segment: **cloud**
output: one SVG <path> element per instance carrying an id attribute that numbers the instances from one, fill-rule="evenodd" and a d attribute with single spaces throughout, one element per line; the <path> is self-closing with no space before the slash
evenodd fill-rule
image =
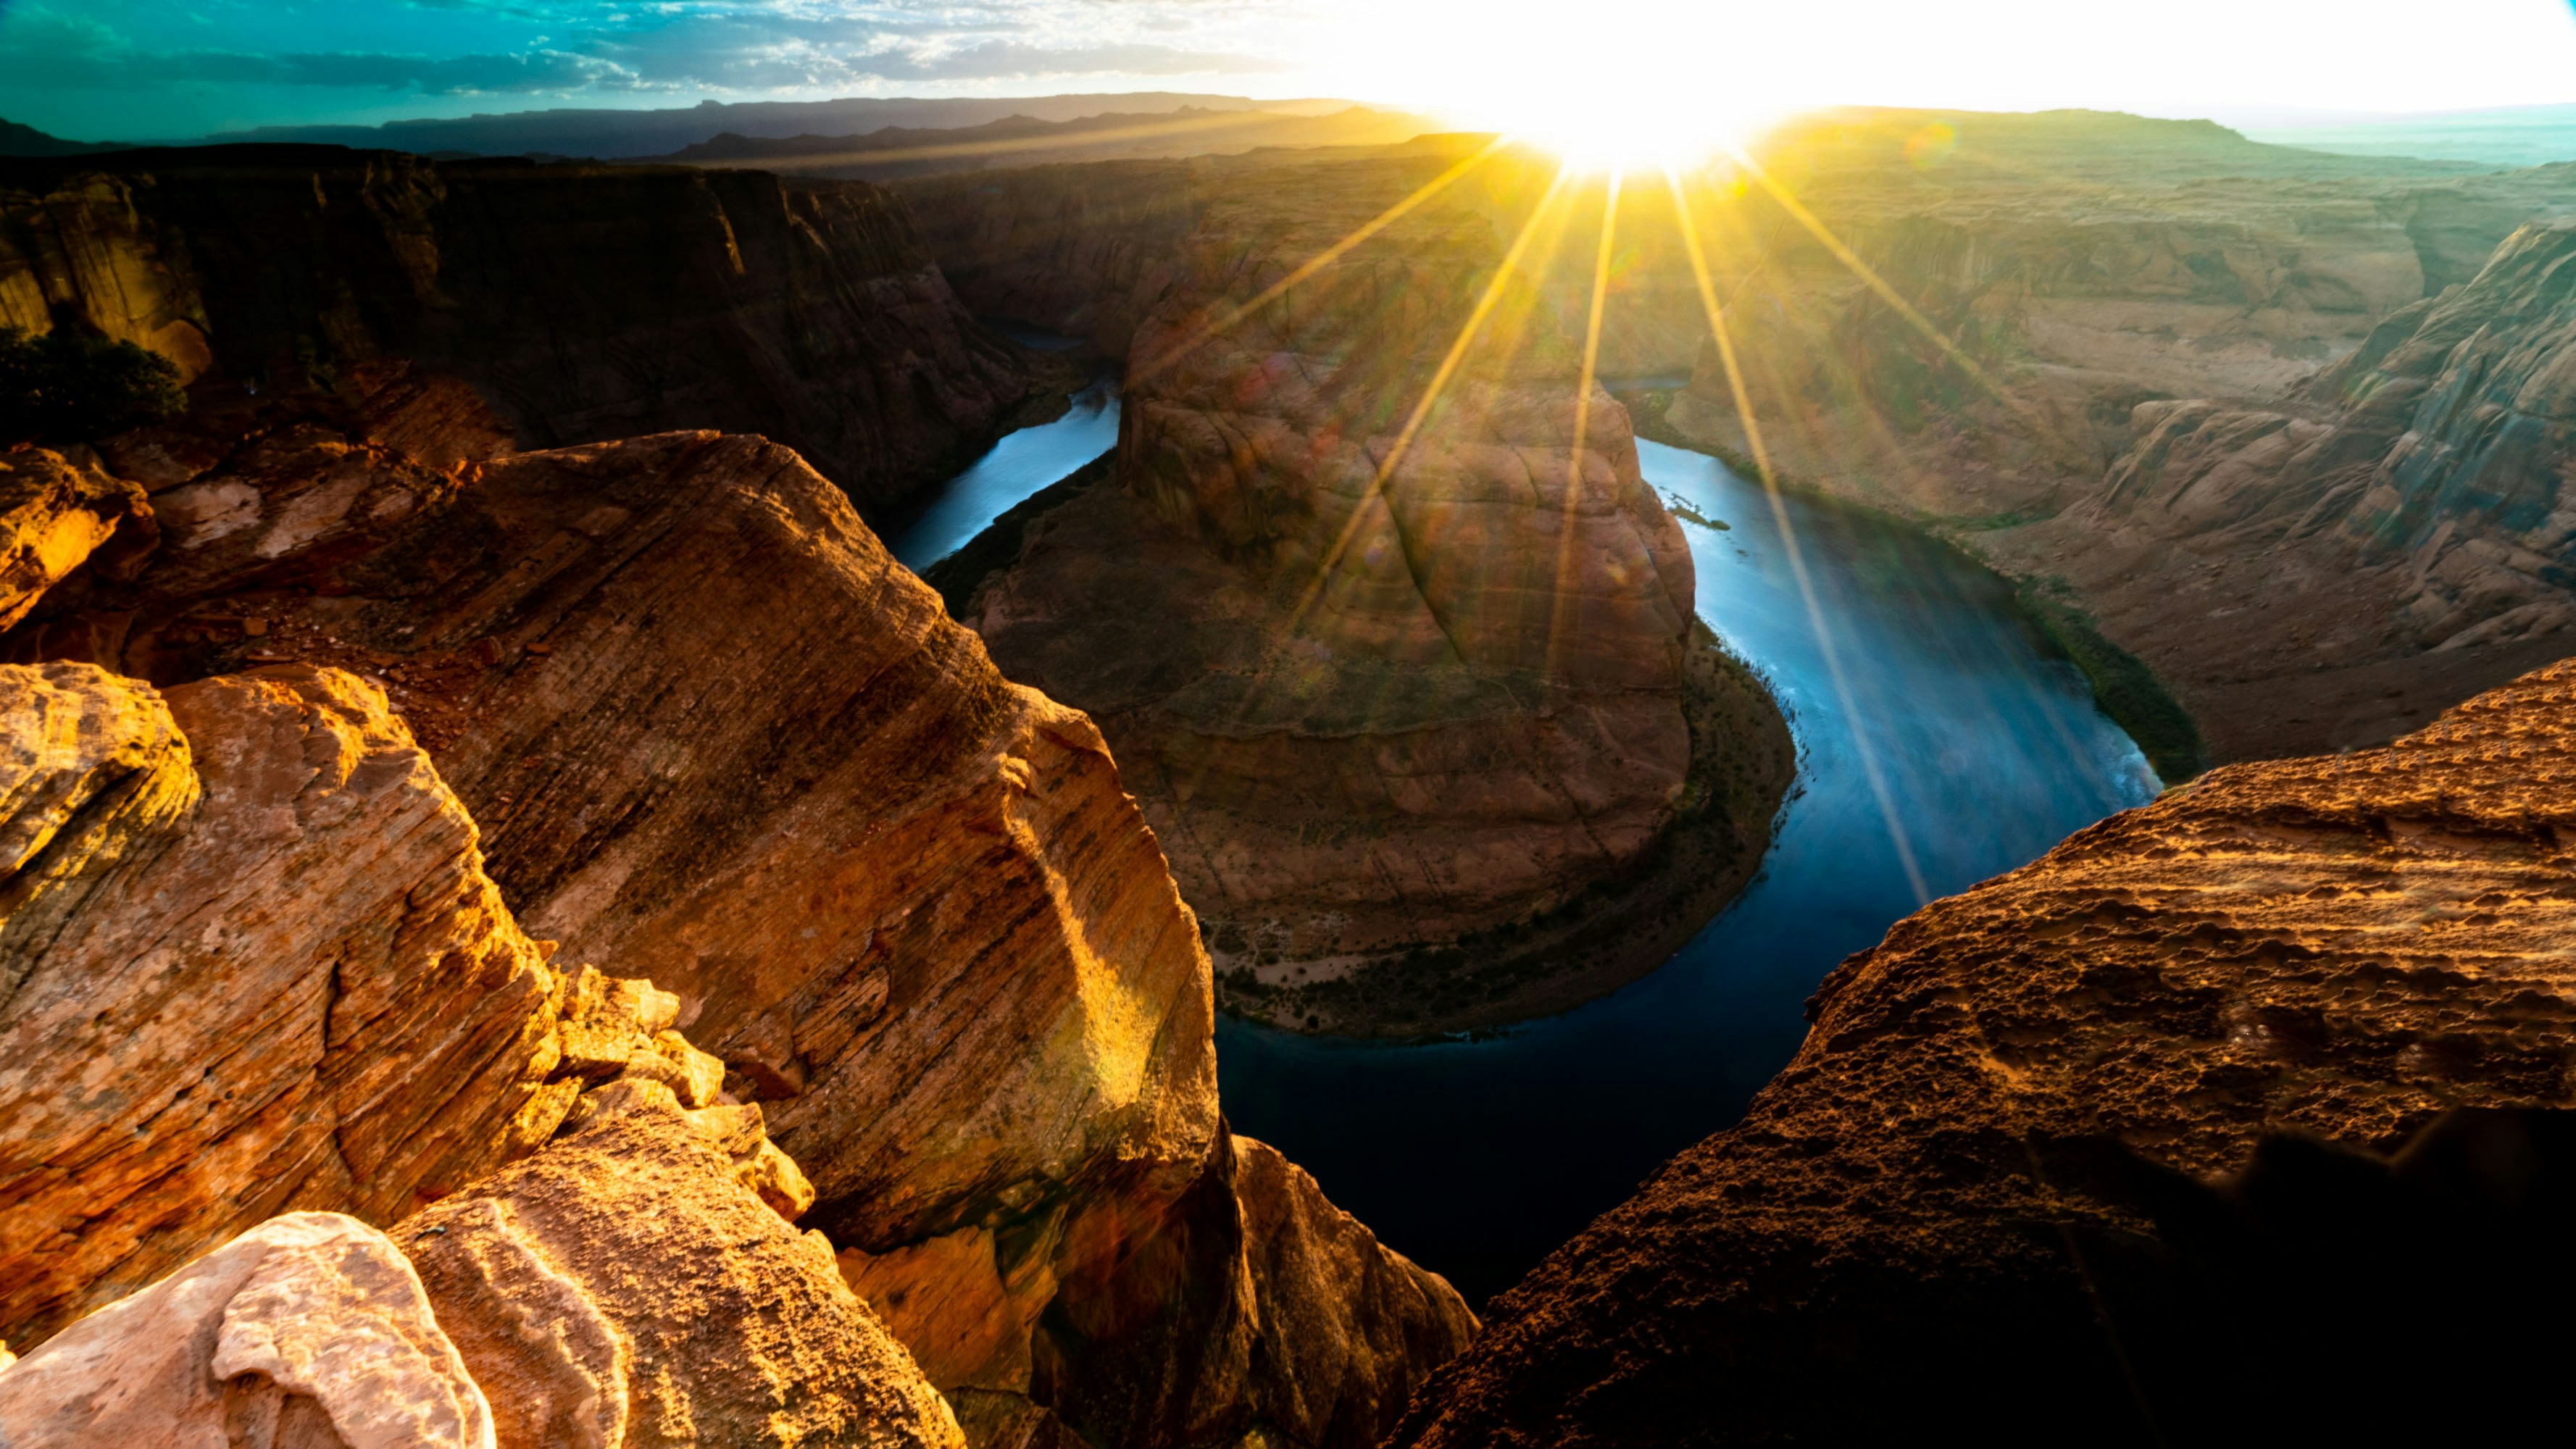
<path id="1" fill-rule="evenodd" d="M 1067 48 L 1047 48 L 1014 41 L 989 41 L 942 53 L 920 52 L 904 57 L 882 55 L 855 62 L 886 80 L 980 80 L 1078 74 L 1165 75 L 1259 72 L 1286 68 L 1280 63 L 1242 54 L 1204 51 L 1154 44 L 1129 44 Z"/>
<path id="2" fill-rule="evenodd" d="M 160 83 L 204 83 L 371 90 L 428 95 L 526 94 L 645 89 L 639 77 L 614 61 L 560 51 L 426 56 L 362 52 L 327 52 L 263 55 L 219 49 L 39 56 L 21 54 L 0 59 L 0 78 L 14 83 L 68 88 L 131 83 L 138 72 Z"/>

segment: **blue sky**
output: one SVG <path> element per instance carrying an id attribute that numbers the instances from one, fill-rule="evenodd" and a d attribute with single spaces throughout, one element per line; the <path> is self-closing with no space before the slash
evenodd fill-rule
<path id="1" fill-rule="evenodd" d="M 273 123 L 352 122 L 571 106 L 685 106 L 700 100 L 1179 89 L 1262 95 L 1335 95 L 1444 108 L 1462 120 L 1511 126 L 1514 97 L 1573 91 L 1578 104 L 1618 107 L 1649 93 L 1683 108 L 1764 82 L 1763 104 L 1840 101 L 2017 108 L 2088 105 L 2227 119 L 2290 112 L 2378 113 L 2576 101 L 2576 15 L 2568 0 L 1694 0 L 540 0 L 0 0 L 0 116 L 78 139 L 161 139 Z"/>

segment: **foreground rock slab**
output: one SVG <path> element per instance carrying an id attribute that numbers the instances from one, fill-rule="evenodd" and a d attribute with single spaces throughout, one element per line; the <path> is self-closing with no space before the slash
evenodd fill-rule
<path id="1" fill-rule="evenodd" d="M 492 1408 L 436 1320 L 420 1279 L 386 1235 L 340 1213 L 299 1212 L 272 1219 L 152 1286 L 90 1316 L 11 1366 L 0 1362 L 0 1443 L 31 1449 L 111 1444 L 142 1449 L 494 1449 Z"/>
<path id="2" fill-rule="evenodd" d="M 439 1321 L 494 1404 L 499 1449 L 676 1442 L 740 1445 L 855 1445 L 961 1449 L 965 1442 L 947 1405 L 921 1376 L 911 1357 L 846 1285 L 820 1232 L 799 1233 L 735 1177 L 730 1161 L 668 1091 L 657 1083 L 599 1107 L 545 1150 L 398 1224 L 390 1233 L 416 1264 Z"/>
<path id="3" fill-rule="evenodd" d="M 1395 1445 L 1624 1445 L 1852 1440 L 1968 1431 L 2011 1439 L 2045 1432 L 2120 1443 L 2238 1431 L 2189 1416 L 2211 1365 L 2155 1357 L 2145 1331 L 2197 1291 L 2185 1267 L 2210 1239 L 2175 1209 L 2181 1182 L 2242 1170 L 2266 1133 L 2388 1153 L 2451 1108 L 2568 1106 L 2576 1049 L 2576 660 L 2472 700 L 2381 751 L 2220 768 L 2189 788 L 2083 831 L 2037 863 L 1920 911 L 1832 973 L 1815 996 L 1808 1041 L 1737 1126 L 1692 1149 L 1494 1304 L 1487 1335 L 1417 1398 Z M 2364 1276 L 2442 1245 L 2353 1239 L 2343 1271 Z"/>

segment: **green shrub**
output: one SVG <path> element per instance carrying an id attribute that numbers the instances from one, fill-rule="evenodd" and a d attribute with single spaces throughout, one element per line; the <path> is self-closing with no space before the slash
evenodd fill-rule
<path id="1" fill-rule="evenodd" d="M 186 401 L 175 364 L 136 345 L 59 327 L 36 338 L 17 328 L 0 328 L 0 445 L 25 441 L 66 442 L 89 441 L 185 411 Z"/>

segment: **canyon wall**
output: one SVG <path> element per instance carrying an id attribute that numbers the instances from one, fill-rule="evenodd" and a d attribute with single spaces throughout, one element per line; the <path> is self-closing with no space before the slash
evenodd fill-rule
<path id="1" fill-rule="evenodd" d="M 1021 178 L 969 251 L 1065 256 L 1068 317 L 1114 332 L 1135 313 L 1114 484 L 1082 490 L 1029 525 L 1016 559 L 984 582 L 963 610 L 1004 668 L 1100 719 L 1205 924 L 1233 1008 L 1287 1025 L 1355 1032 L 1404 1032 L 1510 1019 L 1566 1006 L 1652 967 L 1748 875 L 1789 766 L 1787 739 L 1756 685 L 1693 638 L 1693 565 L 1677 525 L 1640 477 L 1625 409 L 1579 379 L 1579 360 L 1482 214 L 1434 203 L 1361 237 L 1358 232 L 1441 166 L 1437 157 L 1395 165 L 1330 161 L 1216 177 L 1154 214 L 1156 227 L 1196 224 L 1170 251 L 1122 209 L 1133 172 L 1061 167 Z M 1566 950 L 1567 918 L 1590 891 L 1589 914 L 1617 916 L 1598 896 L 1629 891 L 1656 925 L 1632 939 Z"/>
<path id="2" fill-rule="evenodd" d="M 484 867 L 531 928 L 672 993 L 673 1024 L 715 1055 L 726 1093 L 756 1110 L 804 1177 L 843 1274 L 956 1404 L 974 1444 L 1018 1444 L 1049 1433 L 1131 1445 L 1228 1444 L 1256 1429 L 1311 1446 L 1371 1443 L 1430 1364 L 1463 1344 L 1475 1321 L 1457 1295 L 1324 1206 L 1309 1181 L 1225 1130 L 1214 1092 L 1209 965 L 1157 845 L 1089 719 L 1003 677 L 925 585 L 892 561 L 838 491 L 788 450 L 759 439 L 696 432 L 520 455 L 494 452 L 490 429 L 459 423 L 455 396 L 398 373 L 370 397 L 253 398 L 204 389 L 189 418 L 103 443 L 105 466 L 148 487 L 162 534 L 150 566 L 128 581 L 85 571 L 57 586 L 0 646 L 28 659 L 79 658 L 164 685 L 259 665 L 343 666 L 379 680 L 482 829 Z"/>
<path id="3" fill-rule="evenodd" d="M 360 366 L 396 358 L 470 380 L 526 446 L 559 446 L 685 426 L 760 432 L 802 452 L 867 510 L 894 506 L 978 452 L 1005 426 L 1033 386 L 1024 355 L 978 328 L 952 295 L 898 200 L 869 183 L 789 180 L 757 172 L 464 162 L 326 147 L 243 146 L 0 162 L 0 325 L 38 331 L 65 322 L 156 350 L 194 377 L 210 370 L 270 390 L 336 386 Z"/>
<path id="4" fill-rule="evenodd" d="M 2571 1276 L 2559 1233 L 2571 1160 L 2568 1114 L 2467 1110 L 2569 1108 L 2576 978 L 2567 950 L 2569 837 L 2576 824 L 2576 662 L 2476 698 L 2382 750 L 2230 767 L 2079 833 L 2036 863 L 1921 910 L 1828 976 L 1809 1005 L 1810 1035 L 1740 1124 L 1688 1150 L 1494 1304 L 1486 1334 L 1419 1397 L 1393 1445 L 1660 1445 L 1972 1436 L 2015 1442 L 2278 1442 L 2280 1437 L 2482 1432 L 2544 1385 L 2557 1338 L 2522 1321 Z M 2410 1342 L 2409 1367 L 2464 1393 L 2391 1392 L 2391 1338 Z"/>
<path id="5" fill-rule="evenodd" d="M 2552 657 L 2542 590 L 2509 579 L 2487 555 L 2437 544 L 2443 563 L 2336 521 L 2357 502 L 2321 478 L 2394 443 L 2327 379 L 2367 380 L 2363 354 L 2384 355 L 2444 289 L 2471 285 L 2519 225 L 2576 211 L 2576 169 L 2452 175 L 2429 163 L 2332 157 L 2252 144 L 2212 126 L 2108 117 L 1864 115 L 1787 130 L 1757 153 L 1766 171 L 1858 265 L 1841 258 L 1753 176 L 1697 206 L 1756 425 L 1780 475 L 1931 524 L 2034 587 L 2092 614 L 2105 633 L 2143 658 L 2198 719 L 2219 759 L 2378 744 L 2456 700 Z M 1749 459 L 1751 440 L 1719 355 L 1708 347 L 1654 425 L 1665 435 Z M 2456 494 L 2426 493 L 2412 540 L 2488 532 Z M 2500 316 L 2546 300 L 2502 299 L 2491 281 L 2486 305 Z M 2308 448 L 2320 429 L 2334 432 L 2333 459 Z"/>

